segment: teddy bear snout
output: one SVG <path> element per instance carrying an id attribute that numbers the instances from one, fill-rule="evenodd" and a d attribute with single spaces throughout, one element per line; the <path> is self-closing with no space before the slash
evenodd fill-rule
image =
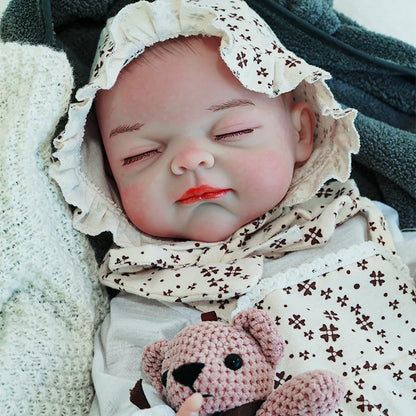
<path id="1" fill-rule="evenodd" d="M 172 374 L 174 379 L 179 383 L 186 386 L 190 387 L 193 392 L 195 392 L 193 385 L 196 380 L 201 372 L 205 364 L 196 362 L 198 363 L 188 363 L 181 366 L 173 370 Z"/>

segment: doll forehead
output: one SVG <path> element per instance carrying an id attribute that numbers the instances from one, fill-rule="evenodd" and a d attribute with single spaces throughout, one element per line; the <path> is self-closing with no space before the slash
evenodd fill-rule
<path id="1" fill-rule="evenodd" d="M 239 80 L 229 69 L 221 57 L 219 50 L 221 42 L 221 38 L 214 36 L 193 35 L 189 36 L 180 36 L 159 42 L 147 47 L 141 55 L 134 59 L 125 67 L 121 71 L 119 75 L 119 80 L 124 74 L 133 72 L 135 66 L 147 66 L 147 69 L 153 65 L 161 64 L 163 65 L 168 58 L 174 56 L 179 58 L 187 54 L 197 56 L 201 53 L 201 49 L 215 51 L 217 55 L 220 59 L 217 65 L 226 68 L 226 72 L 232 77 L 232 82 L 238 83 L 238 85 L 245 89 L 242 85 Z M 287 110 L 287 104 L 293 101 L 292 91 L 280 95 Z M 261 93 L 256 93 L 262 95 Z"/>
<path id="2" fill-rule="evenodd" d="M 143 53 L 133 60 L 120 72 L 120 76 L 122 76 L 124 72 L 129 72 L 134 65 L 142 65 L 147 64 L 151 65 L 158 61 L 163 61 L 166 57 L 174 55 L 179 57 L 186 53 L 190 53 L 198 55 L 198 51 L 202 48 L 216 48 L 219 55 L 220 38 L 211 36 L 194 35 L 190 36 L 180 36 L 162 41 L 156 43 L 146 48 Z"/>
<path id="3" fill-rule="evenodd" d="M 104 128 L 104 134 L 111 136 L 120 131 L 124 131 L 126 126 L 131 127 L 147 125 L 155 120 L 159 123 L 161 119 L 182 125 L 187 122 L 194 123 L 207 112 L 214 112 L 228 108 L 252 105 L 273 106 L 281 97 L 270 98 L 265 94 L 246 89 L 230 70 L 221 57 L 219 51 L 220 38 L 193 36 L 176 38 L 155 44 L 123 69 L 115 85 L 109 90 L 102 90 L 97 93 L 96 102 L 96 112 L 110 112 L 109 117 L 99 117 L 100 128 Z"/>
<path id="4" fill-rule="evenodd" d="M 143 53 L 133 60 L 125 67 L 120 72 L 118 79 L 122 79 L 124 75 L 129 74 L 133 75 L 135 66 L 145 67 L 146 71 L 150 69 L 154 66 L 162 65 L 165 71 L 173 70 L 173 68 L 167 68 L 163 65 L 173 56 L 179 59 L 185 55 L 189 54 L 197 57 L 201 54 L 201 50 L 206 50 L 215 51 L 219 59 L 216 64 L 219 72 L 227 73 L 229 81 L 238 85 L 245 90 L 253 93 L 254 91 L 248 90 L 243 86 L 238 78 L 231 71 L 225 63 L 222 58 L 219 50 L 221 42 L 221 38 L 213 36 L 193 35 L 189 36 L 179 36 L 175 38 L 165 40 L 154 44 L 146 48 Z M 292 91 L 280 95 L 284 104 L 286 109 L 293 100 Z M 266 97 L 263 93 L 254 93 L 262 96 Z M 99 90 L 98 95 L 104 92 Z"/>
<path id="5" fill-rule="evenodd" d="M 203 79 L 207 81 L 206 77 L 221 76 L 227 79 L 229 83 L 244 88 L 239 81 L 226 66 L 219 53 L 220 38 L 214 37 L 192 36 L 187 37 L 180 36 L 156 43 L 145 49 L 145 51 L 122 69 L 114 85 L 108 90 L 98 90 L 96 98 L 96 102 L 109 97 L 110 103 L 114 98 L 114 90 L 124 91 L 123 96 L 128 97 L 136 93 L 138 84 L 142 97 L 147 96 L 145 101 L 158 102 L 157 97 L 153 97 L 159 90 L 163 103 L 169 95 L 169 91 L 181 85 L 187 85 L 194 91 Z M 159 86 L 163 84 L 163 88 Z"/>

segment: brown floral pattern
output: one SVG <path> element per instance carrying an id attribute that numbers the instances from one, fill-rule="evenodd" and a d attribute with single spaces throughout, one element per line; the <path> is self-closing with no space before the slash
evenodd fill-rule
<path id="1" fill-rule="evenodd" d="M 276 259 L 292 251 L 299 251 L 326 244 L 337 226 L 361 212 L 365 213 L 369 219 L 369 239 L 380 245 L 392 247 L 392 241 L 387 232 L 381 215 L 368 200 L 359 196 L 352 182 L 347 184 L 333 183 L 321 189 L 313 200 L 288 210 L 277 208 L 273 209 L 239 230 L 227 240 L 219 243 L 175 242 L 164 245 L 148 245 L 139 247 L 117 248 L 110 250 L 101 269 L 101 277 L 104 284 L 119 289 L 149 297 L 160 299 L 191 302 L 205 300 L 215 300 L 239 296 L 251 290 L 261 280 L 264 259 Z M 220 276 L 227 278 L 227 291 L 218 291 L 211 281 L 213 270 Z M 376 270 L 371 282 L 376 285 L 381 285 L 383 281 L 382 271 Z M 320 274 L 327 268 L 336 266 L 320 265 Z M 303 289 L 304 293 L 310 293 L 314 282 L 311 287 Z M 177 283 L 173 286 L 172 279 Z M 187 288 L 192 286 L 192 292 Z"/>
<path id="2" fill-rule="evenodd" d="M 368 241 L 359 247 L 329 259 L 316 259 L 316 265 L 304 271 L 299 268 L 296 282 L 286 287 L 265 287 L 255 305 L 272 316 L 286 340 L 287 348 L 284 360 L 277 370 L 275 382 L 276 386 L 303 371 L 315 369 L 327 369 L 344 376 L 347 392 L 335 415 L 396 415 L 408 413 L 415 403 L 413 399 L 416 386 L 416 323 L 414 317 L 416 291 L 405 267 L 394 253 L 394 248 L 384 220 L 378 210 L 367 200 L 358 195 L 352 183 L 333 182 L 319 190 L 314 199 L 289 210 L 272 210 L 244 227 L 228 240 L 217 244 L 185 243 L 116 250 L 110 254 L 103 277 L 103 283 L 148 297 L 170 301 L 190 303 L 202 311 L 216 310 L 218 317 L 228 320 L 238 304 L 262 285 L 262 266 L 265 258 L 278 259 L 293 252 L 325 245 L 337 226 L 362 212 L 367 219 Z"/>
<path id="3" fill-rule="evenodd" d="M 416 323 L 414 317 L 416 293 L 413 283 L 391 260 L 380 255 L 374 256 L 346 265 L 311 282 L 306 281 L 296 287 L 273 291 L 257 304 L 258 308 L 268 311 L 274 318 L 286 340 L 287 352 L 276 374 L 276 384 L 283 382 L 281 369 L 284 369 L 284 380 L 308 369 L 324 368 L 344 375 L 347 391 L 344 400 L 335 415 L 395 415 L 408 414 L 416 406 L 414 394 L 416 386 Z"/>

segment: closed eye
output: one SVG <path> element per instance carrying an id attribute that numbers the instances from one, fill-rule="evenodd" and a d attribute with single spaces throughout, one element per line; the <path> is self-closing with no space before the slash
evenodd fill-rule
<path id="1" fill-rule="evenodd" d="M 246 129 L 233 132 L 225 133 L 226 134 L 215 135 L 215 140 L 221 140 L 226 138 L 230 138 L 238 136 L 252 133 L 255 130 L 251 128 L 248 129 Z"/>
<path id="2" fill-rule="evenodd" d="M 129 157 L 123 159 L 123 166 L 129 165 L 136 162 L 144 160 L 153 156 L 159 153 L 161 153 L 158 149 L 154 149 L 143 153 Z"/>

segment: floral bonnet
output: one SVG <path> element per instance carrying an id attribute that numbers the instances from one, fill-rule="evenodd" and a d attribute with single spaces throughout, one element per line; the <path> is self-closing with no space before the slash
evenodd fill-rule
<path id="1" fill-rule="evenodd" d="M 351 153 L 357 153 L 359 145 L 358 135 L 353 124 L 356 113 L 353 109 L 341 109 L 324 81 L 331 76 L 320 68 L 310 65 L 285 48 L 263 19 L 241 0 L 157 0 L 153 2 L 141 1 L 126 6 L 114 17 L 109 19 L 101 35 L 92 69 L 89 83 L 76 92 L 76 101 L 70 105 L 67 123 L 64 130 L 54 141 L 56 160 L 50 172 L 61 188 L 66 201 L 75 207 L 73 220 L 75 228 L 86 234 L 97 235 L 107 230 L 112 233 L 115 244 L 121 247 L 137 246 L 146 243 L 155 243 L 157 239 L 140 232 L 128 220 L 123 211 L 114 182 L 106 172 L 100 137 L 96 124 L 92 122 L 90 112 L 95 95 L 99 89 L 109 89 L 114 85 L 121 70 L 148 47 L 160 41 L 181 36 L 202 35 L 219 37 L 221 41 L 219 50 L 221 58 L 245 88 L 274 97 L 292 90 L 296 100 L 309 102 L 315 113 L 316 121 L 314 147 L 311 157 L 303 166 L 297 168 L 287 194 L 280 205 L 289 206 L 306 201 L 312 197 L 325 181 L 332 178 L 342 181 L 348 180 L 350 172 Z"/>

